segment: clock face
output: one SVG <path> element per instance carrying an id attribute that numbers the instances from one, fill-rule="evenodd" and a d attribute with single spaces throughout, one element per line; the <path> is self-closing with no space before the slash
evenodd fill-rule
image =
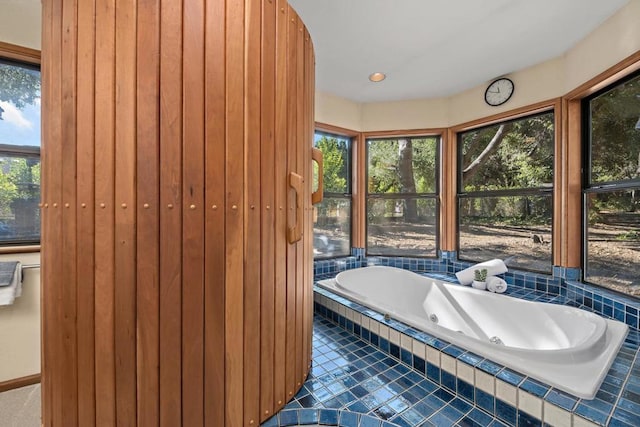
<path id="1" fill-rule="evenodd" d="M 487 88 L 485 92 L 485 99 L 486 103 L 492 106 L 497 106 L 503 104 L 510 99 L 514 91 L 514 83 L 510 79 L 506 78 L 501 78 L 492 82 Z"/>

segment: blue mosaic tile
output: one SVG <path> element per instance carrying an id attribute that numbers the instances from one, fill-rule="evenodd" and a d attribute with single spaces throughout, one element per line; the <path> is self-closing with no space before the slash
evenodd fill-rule
<path id="1" fill-rule="evenodd" d="M 516 425 L 516 412 L 517 414 L 516 408 L 503 401 L 499 399 L 495 399 L 496 411 L 497 418 L 498 418 L 512 425 Z"/>
<path id="2" fill-rule="evenodd" d="M 286 410 L 279 413 L 279 425 L 282 426 L 295 426 L 299 424 L 298 413 L 298 411 L 292 410 L 288 411 Z"/>
<path id="3" fill-rule="evenodd" d="M 520 384 L 520 388 L 528 392 L 533 395 L 538 397 L 543 398 L 550 389 L 551 387 L 543 384 L 531 378 L 527 378 L 525 381 Z"/>
<path id="4" fill-rule="evenodd" d="M 524 379 L 524 376 L 518 373 L 507 368 L 502 369 L 496 376 L 502 380 L 517 387 Z"/>
<path id="5" fill-rule="evenodd" d="M 631 412 L 619 407 L 613 412 L 612 420 L 609 425 L 613 425 L 612 422 L 614 419 L 618 425 L 623 425 L 636 426 L 640 425 L 640 414 Z"/>
<path id="6" fill-rule="evenodd" d="M 640 393 L 640 361 L 637 357 L 640 335 L 635 328 L 630 333 L 595 399 L 591 400 L 580 400 L 540 383 L 471 353 L 468 358 L 463 350 L 452 347 L 445 352 L 492 375 L 502 376 L 504 381 L 515 385 L 563 409 L 581 411 L 584 418 L 603 424 L 603 415 L 610 418 L 610 422 L 624 423 L 623 418 L 615 419 L 609 414 L 615 410 L 620 410 L 619 414 L 629 413 L 636 416 L 635 399 L 626 399 L 620 394 L 625 391 Z M 554 268 L 554 277 L 528 273 L 510 272 L 503 276 L 511 285 L 506 294 L 523 299 L 569 305 L 598 312 L 603 315 L 621 319 L 637 329 L 638 324 L 640 301 L 632 298 L 628 298 L 585 284 L 574 282 L 563 282 L 558 275 L 567 273 Z M 383 263 L 414 270 L 442 268 L 444 280 L 454 281 L 453 272 L 465 267 L 465 263 L 444 260 L 424 262 L 408 259 L 385 259 Z M 422 373 L 423 362 L 426 376 L 437 384 L 442 380 L 442 372 L 437 367 L 416 358 L 396 346 L 392 355 Z M 441 350 L 450 344 L 394 321 L 386 323 L 419 341 Z M 489 409 L 497 402 L 492 402 L 477 388 L 474 392 L 477 407 Z M 471 390 L 457 384 L 454 388 L 445 373 L 444 378 L 451 390 L 470 397 Z M 349 324 L 335 313 L 328 311 L 331 318 L 354 332 L 359 325 Z M 353 303 L 359 312 L 366 312 L 369 317 L 382 319 L 381 315 Z M 415 394 L 403 396 L 411 405 L 415 405 Z M 325 309 L 315 303 L 316 311 L 321 315 Z M 363 360 L 358 358 L 347 362 L 354 366 Z M 307 393 L 302 391 L 297 396 L 307 398 Z M 401 413 L 393 417 L 404 421 Z M 522 425 L 530 421 L 518 418 Z M 343 268 L 337 263 L 335 269 Z M 516 286 L 520 280 L 522 287 Z M 632 372 L 634 365 L 638 370 Z M 491 423 L 497 425 L 495 418 Z M 384 344 L 380 338 L 380 347 Z M 331 365 L 326 365 L 327 372 Z"/>
<path id="7" fill-rule="evenodd" d="M 542 426 L 542 422 L 534 417 L 531 416 L 522 411 L 518 411 L 518 427 L 540 427 Z"/>
<path id="8" fill-rule="evenodd" d="M 609 415 L 583 403 L 589 401 L 584 401 L 579 403 L 575 411 L 575 413 L 583 417 L 584 418 L 604 426 L 606 422 Z"/>

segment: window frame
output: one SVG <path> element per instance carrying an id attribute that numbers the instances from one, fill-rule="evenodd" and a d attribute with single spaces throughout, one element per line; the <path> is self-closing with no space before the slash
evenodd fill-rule
<path id="1" fill-rule="evenodd" d="M 362 162 L 365 170 L 364 173 L 364 236 L 365 250 L 368 256 L 389 257 L 406 257 L 422 259 L 437 259 L 440 251 L 440 240 L 441 220 L 440 216 L 441 206 L 441 189 L 442 155 L 443 135 L 438 133 L 415 131 L 408 133 L 397 133 L 367 134 L 363 137 L 364 147 L 364 158 Z M 369 249 L 368 233 L 369 225 L 368 220 L 369 200 L 387 200 L 408 199 L 406 198 L 423 199 L 431 199 L 435 200 L 435 250 L 433 255 L 424 255 L 408 254 L 402 255 L 378 253 L 370 254 Z M 368 184 L 369 180 L 369 141 L 391 140 L 402 138 L 418 139 L 423 138 L 436 138 L 435 179 L 435 193 L 370 193 Z"/>
<path id="2" fill-rule="evenodd" d="M 550 104 L 541 108 L 535 108 L 529 111 L 523 111 L 504 117 L 499 117 L 467 127 L 457 129 L 455 133 L 456 151 L 456 190 L 455 219 L 456 231 L 455 235 L 458 260 L 468 262 L 480 262 L 481 260 L 463 258 L 461 250 L 460 213 L 461 199 L 530 196 L 551 197 L 551 235 L 555 236 L 556 190 L 556 153 L 558 145 L 558 111 L 555 104 Z M 554 160 L 552 165 L 553 177 L 551 186 L 544 186 L 524 188 L 514 188 L 495 190 L 463 192 L 463 172 L 462 135 L 467 132 L 476 131 L 493 126 L 525 120 L 551 113 L 554 126 L 553 156 Z M 551 274 L 554 266 L 554 247 L 552 243 L 550 258 L 549 271 L 532 270 L 518 266 L 516 269 L 534 273 Z"/>
<path id="3" fill-rule="evenodd" d="M 640 78 L 640 69 L 636 69 L 614 81 L 608 81 L 606 85 L 598 88 L 580 99 L 581 133 L 582 158 L 581 195 L 581 266 L 581 281 L 626 297 L 635 298 L 634 296 L 599 283 L 589 281 L 587 273 L 589 269 L 589 223 L 588 219 L 589 211 L 588 207 L 590 194 L 605 194 L 615 192 L 640 191 L 640 177 L 624 180 L 605 181 L 594 183 L 592 179 L 592 161 L 593 145 L 591 129 L 591 114 L 590 103 L 594 99 L 633 79 Z"/>
<path id="4" fill-rule="evenodd" d="M 0 61 L 37 70 L 42 74 L 41 63 L 41 51 L 3 42 L 0 42 Z M 41 248 L 40 243 L 41 239 L 41 235 L 39 240 L 27 240 L 5 241 L 0 243 L 0 254 L 27 253 L 31 253 L 40 252 Z M 26 157 L 37 157 L 42 160 L 41 150 L 42 146 L 42 136 L 41 139 L 41 145 L 38 147 L 0 144 L 0 156 L 4 154 L 13 155 L 23 155 Z"/>
<path id="5" fill-rule="evenodd" d="M 353 196 L 354 193 L 353 188 L 354 177 L 353 164 L 353 147 L 355 140 L 355 136 L 343 133 L 331 127 L 316 124 L 314 131 L 314 141 L 317 134 L 334 138 L 345 139 L 349 141 L 346 158 L 347 162 L 347 190 L 351 190 L 343 193 L 337 192 L 331 192 L 323 191 L 323 199 L 330 198 L 349 201 L 349 217 L 350 221 L 349 228 L 349 239 L 348 246 L 350 251 L 346 254 L 338 254 L 327 256 L 313 256 L 313 261 L 319 261 L 345 257 L 351 255 L 351 250 L 353 246 L 354 203 Z M 315 148 L 315 140 L 313 145 Z"/>

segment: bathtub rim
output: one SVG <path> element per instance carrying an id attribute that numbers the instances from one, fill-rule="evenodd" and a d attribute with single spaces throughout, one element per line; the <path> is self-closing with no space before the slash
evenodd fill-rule
<path id="1" fill-rule="evenodd" d="M 580 314 L 593 324 L 595 330 L 591 337 L 584 338 L 575 345 L 571 347 L 552 349 L 545 349 L 525 348 L 506 345 L 500 348 L 516 355 L 525 356 L 532 353 L 551 362 L 560 358 L 574 355 L 579 351 L 586 351 L 592 348 L 602 346 L 606 338 L 606 333 L 609 326 L 607 319 L 597 314 L 576 308 L 554 304 L 548 304 L 551 310 L 558 311 L 562 306 L 575 310 L 579 310 Z M 412 316 L 408 316 L 391 308 L 374 303 L 366 296 L 352 291 L 339 283 L 339 277 L 343 275 L 352 275 L 363 269 L 392 271 L 399 274 L 414 275 L 424 278 L 428 276 L 400 268 L 388 266 L 367 266 L 338 273 L 334 278 L 329 280 L 334 280 L 338 293 L 348 298 L 352 294 L 374 306 L 378 311 L 392 315 L 398 320 L 403 321 L 398 318 L 406 318 L 409 325 L 424 331 L 423 322 L 412 320 Z M 455 286 L 455 291 L 475 294 L 482 298 L 497 300 L 505 298 L 511 298 L 513 303 L 525 306 L 545 303 L 530 301 L 476 289 L 469 286 L 429 277 L 429 279 L 447 286 Z M 482 340 L 464 335 L 460 336 L 450 329 L 434 323 L 425 322 L 429 326 L 440 332 L 447 337 L 451 337 L 455 341 L 459 339 L 463 341 L 473 340 L 484 346 L 489 350 L 494 349 L 495 344 L 490 344 Z"/>
<path id="2" fill-rule="evenodd" d="M 603 318 L 607 323 L 607 344 L 613 339 L 612 335 L 616 336 L 617 345 L 613 346 L 607 345 L 606 350 L 592 363 L 599 364 L 599 358 L 611 358 L 605 366 L 598 370 L 581 367 L 592 375 L 577 375 L 561 371 L 557 375 L 565 375 L 571 379 L 581 379 L 586 377 L 595 378 L 595 381 L 588 381 L 589 384 L 579 384 L 574 388 L 565 386 L 558 382 L 548 378 L 543 378 L 538 374 L 532 372 L 528 366 L 538 365 L 539 369 L 553 369 L 557 364 L 547 362 L 529 361 L 531 365 L 514 366 L 513 361 L 503 358 L 499 353 L 488 356 L 482 351 L 470 349 L 465 346 L 452 341 L 449 336 L 441 337 L 431 331 L 426 331 L 420 326 L 394 315 L 393 321 L 415 329 L 426 336 L 423 344 L 430 345 L 432 339 L 439 340 L 444 343 L 445 347 L 452 346 L 466 352 L 477 354 L 484 359 L 513 370 L 526 377 L 530 377 L 547 385 L 563 391 L 575 397 L 585 399 L 593 399 L 600 388 L 605 376 L 624 342 L 629 329 L 627 325 L 615 320 Z M 359 301 L 334 286 L 326 286 L 326 283 L 335 282 L 335 277 L 322 280 L 315 280 L 315 284 L 330 294 L 343 298 L 366 309 L 371 310 L 382 317 L 387 311 L 378 307 L 372 307 L 364 302 Z M 580 364 L 570 362 L 563 366 L 575 369 Z M 403 332 L 395 327 L 385 318 L 384 322 L 390 327 L 400 332 Z M 379 321 L 373 316 L 363 311 L 362 314 L 373 320 Z M 442 280 L 447 284 L 451 285 L 464 286 L 455 283 Z M 580 390 L 590 390 L 586 393 Z M 583 379 L 580 383 L 586 383 Z M 436 278 L 431 278 L 435 280 L 441 280 Z M 554 350 L 543 350 L 547 352 Z M 484 344 L 480 341 L 473 339 L 478 342 Z M 452 334 L 455 338 L 459 338 Z"/>

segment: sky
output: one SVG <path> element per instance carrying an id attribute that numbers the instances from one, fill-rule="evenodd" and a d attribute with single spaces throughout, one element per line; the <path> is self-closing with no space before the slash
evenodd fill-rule
<path id="1" fill-rule="evenodd" d="M 37 98 L 34 104 L 26 105 L 23 109 L 19 109 L 11 102 L 0 100 L 0 106 L 4 111 L 2 114 L 2 120 L 0 120 L 0 144 L 40 146 L 40 137 L 41 125 L 40 112 L 40 98 Z"/>

